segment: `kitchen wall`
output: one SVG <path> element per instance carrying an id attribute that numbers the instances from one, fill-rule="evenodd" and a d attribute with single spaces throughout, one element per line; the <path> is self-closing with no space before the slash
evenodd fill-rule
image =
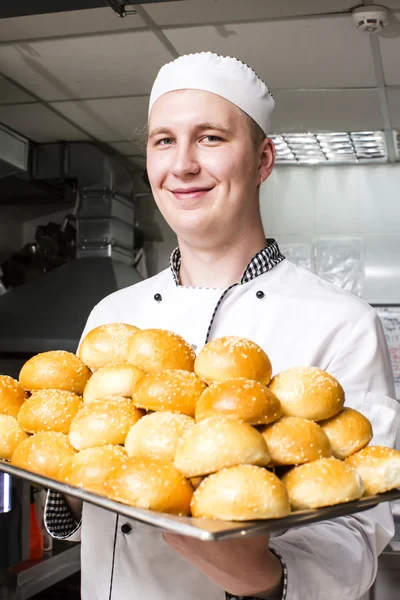
<path id="1" fill-rule="evenodd" d="M 362 241 L 364 252 L 365 279 L 363 287 L 363 297 L 373 303 L 400 303 L 400 165 L 377 165 L 373 166 L 311 167 L 277 167 L 269 180 L 262 188 L 261 197 L 262 218 L 268 235 L 275 237 L 283 244 L 298 242 L 315 242 L 317 237 L 356 238 Z"/>

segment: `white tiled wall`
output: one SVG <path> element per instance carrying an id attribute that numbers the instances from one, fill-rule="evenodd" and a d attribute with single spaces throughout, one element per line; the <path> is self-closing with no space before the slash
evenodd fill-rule
<path id="1" fill-rule="evenodd" d="M 261 212 L 267 235 L 275 238 L 282 243 L 311 242 L 318 236 L 336 236 L 363 237 L 364 243 L 366 280 L 363 297 L 372 303 L 400 303 L 400 165 L 377 165 L 373 166 L 309 167 L 277 167 L 261 189 Z"/>

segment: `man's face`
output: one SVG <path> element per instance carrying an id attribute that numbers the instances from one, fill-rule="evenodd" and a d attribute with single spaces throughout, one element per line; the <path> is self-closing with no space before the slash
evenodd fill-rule
<path id="1" fill-rule="evenodd" d="M 257 187 L 272 169 L 273 159 L 271 146 L 266 142 L 256 149 L 248 117 L 230 102 L 212 93 L 193 90 L 185 90 L 165 94 L 158 99 L 152 109 L 149 122 L 149 137 L 147 149 L 147 169 L 154 197 L 163 216 L 179 238 L 188 242 L 202 240 L 208 245 L 233 235 L 240 225 L 252 218 L 257 218 Z"/>

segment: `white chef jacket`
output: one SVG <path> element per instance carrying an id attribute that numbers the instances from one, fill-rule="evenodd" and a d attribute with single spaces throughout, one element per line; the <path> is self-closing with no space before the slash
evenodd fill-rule
<path id="1" fill-rule="evenodd" d="M 399 406 L 394 398 L 394 385 L 386 342 L 380 322 L 374 310 L 362 300 L 283 260 L 271 269 L 227 290 L 178 286 L 176 274 L 167 269 L 156 276 L 114 293 L 100 302 L 91 313 L 83 335 L 103 323 L 122 322 L 144 328 L 162 328 L 178 333 L 199 351 L 208 339 L 229 335 L 245 336 L 260 345 L 268 354 L 275 374 L 289 367 L 304 365 L 316 366 L 331 373 L 344 387 L 347 405 L 365 414 L 373 425 L 374 437 L 371 443 L 393 446 L 399 426 Z M 84 503 L 82 525 L 66 538 L 82 541 L 82 600 L 225 600 L 225 593 L 166 544 L 158 530 Z M 286 600 L 355 600 L 364 594 L 374 581 L 377 569 L 377 557 L 393 537 L 394 527 L 389 505 L 385 503 L 363 513 L 291 529 L 271 535 L 270 547 L 280 555 L 287 567 Z M 128 523 L 133 527 L 129 534 L 121 532 L 121 526 Z"/>

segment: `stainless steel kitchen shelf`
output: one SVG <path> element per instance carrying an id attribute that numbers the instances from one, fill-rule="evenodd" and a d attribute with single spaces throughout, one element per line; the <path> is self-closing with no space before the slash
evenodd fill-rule
<path id="1" fill-rule="evenodd" d="M 0 571 L 0 600 L 27 600 L 33 596 L 75 573 L 80 570 L 80 544 L 73 544 L 66 542 L 60 542 L 56 541 L 52 551 L 45 553 L 43 558 L 38 561 L 31 561 L 27 560 L 8 569 Z"/>
<path id="2" fill-rule="evenodd" d="M 138 508 L 122 504 L 79 488 L 15 467 L 4 461 L 0 461 L 0 469 L 13 476 L 27 480 L 34 484 L 76 497 L 84 501 L 129 518 L 158 528 L 165 531 L 192 537 L 205 541 L 218 540 L 243 536 L 250 536 L 277 531 L 286 530 L 290 528 L 364 511 L 381 503 L 400 499 L 400 489 L 334 506 L 311 510 L 295 511 L 285 518 L 253 521 L 249 522 L 236 522 L 216 520 L 209 520 L 190 517 L 180 517 Z"/>

